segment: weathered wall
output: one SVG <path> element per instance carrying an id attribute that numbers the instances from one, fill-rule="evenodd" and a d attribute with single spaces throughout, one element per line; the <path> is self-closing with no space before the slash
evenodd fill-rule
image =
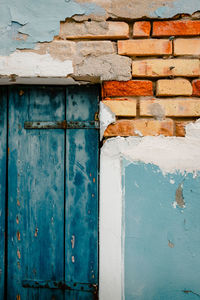
<path id="1" fill-rule="evenodd" d="M 109 126 L 105 132 L 105 137 L 137 135 L 141 136 L 162 134 L 166 136 L 185 136 L 184 126 L 189 122 L 194 121 L 200 116 L 200 85 L 199 81 L 200 71 L 200 64 L 199 60 L 200 52 L 200 23 L 198 11 L 191 16 L 191 8 L 187 14 L 179 14 L 173 19 L 168 18 L 172 16 L 168 10 L 167 20 L 152 18 L 151 13 L 158 9 L 174 8 L 173 15 L 179 12 L 178 2 L 171 1 L 169 6 L 159 1 L 154 3 L 150 10 L 149 1 L 144 1 L 136 15 L 132 12 L 133 7 L 137 8 L 139 4 L 132 2 L 125 6 L 120 17 L 111 12 L 116 8 L 120 7 L 120 3 L 111 2 L 101 3 L 76 3 L 72 1 L 61 2 L 53 14 L 55 4 L 52 0 L 50 14 L 42 19 L 44 12 L 43 5 L 39 13 L 32 11 L 26 12 L 26 8 L 20 13 L 11 1 L 2 6 L 10 17 L 9 26 L 5 25 L 9 18 L 2 18 L 1 31 L 9 34 L 1 45 L 0 50 L 2 54 L 9 54 L 0 56 L 0 83 L 54 83 L 66 84 L 101 83 L 103 103 L 116 115 L 116 123 Z M 127 11 L 132 13 L 132 18 L 123 15 Z M 199 9 L 195 1 L 190 4 L 196 4 L 192 12 Z M 26 25 L 19 27 L 16 22 Z M 13 21 L 15 27 L 11 31 Z M 142 20 L 141 16 L 148 16 Z M 66 20 L 64 16 L 67 9 Z M 149 8 L 148 15 L 145 11 Z M 17 46 L 18 50 L 14 51 Z"/>
<path id="2" fill-rule="evenodd" d="M 188 125 L 186 138 L 168 137 L 130 137 L 126 138 L 120 137 L 109 139 L 103 146 L 101 156 L 101 166 L 100 233 L 100 299 L 106 300 L 113 299 L 119 300 L 124 299 L 128 300 L 137 299 L 149 300 L 160 299 L 194 299 L 199 296 L 199 267 L 200 259 L 198 250 L 200 246 L 199 234 L 200 230 L 199 211 L 199 196 L 200 188 L 199 184 L 200 158 L 200 127 L 199 123 Z"/>
<path id="3" fill-rule="evenodd" d="M 22 1 L 8 0 L 1 2 L 0 35 L 0 84 L 75 84 L 98 83 L 102 85 L 102 99 L 100 106 L 101 135 L 105 142 L 101 153 L 100 204 L 100 299 L 160 299 L 187 298 L 192 299 L 200 294 L 197 280 L 199 276 L 199 229 L 198 210 L 200 157 L 199 156 L 199 123 L 187 125 L 200 117 L 200 0 L 157 0 L 153 1 L 123 0 L 43 0 L 36 4 L 32 0 Z M 176 195 L 180 195 L 185 207 L 180 207 Z M 189 130 L 185 138 L 185 125 Z M 196 269 L 195 278 L 191 272 Z M 141 269 L 137 273 L 131 269 Z M 187 183 L 185 190 L 183 181 Z M 150 269 L 151 275 L 146 273 Z"/>

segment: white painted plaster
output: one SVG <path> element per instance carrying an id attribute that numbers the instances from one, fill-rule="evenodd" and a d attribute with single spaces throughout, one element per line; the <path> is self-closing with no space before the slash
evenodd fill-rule
<path id="1" fill-rule="evenodd" d="M 121 300 L 123 281 L 123 275 L 122 271 L 123 259 L 121 242 L 122 231 L 121 233 L 122 228 L 121 224 L 122 220 L 122 201 L 121 178 L 121 162 L 118 156 L 115 156 L 110 159 L 111 154 L 107 155 L 102 152 L 100 170 L 100 213 L 100 241 L 99 245 L 100 249 L 100 267 L 99 271 L 100 276 L 99 281 L 100 289 L 99 300 L 109 300 L 113 299 L 117 300 Z"/>
<path id="2" fill-rule="evenodd" d="M 113 113 L 109 107 L 104 104 L 105 103 L 100 102 L 100 111 L 99 115 L 100 123 L 100 140 L 102 140 L 104 133 L 109 124 L 114 123 L 116 120 L 115 114 Z"/>
<path id="3" fill-rule="evenodd" d="M 186 137 L 191 138 L 198 138 L 199 140 L 200 136 L 200 119 L 199 119 L 194 123 L 190 123 L 186 125 Z"/>
<path id="4" fill-rule="evenodd" d="M 119 300 L 124 299 L 124 292 L 123 288 L 124 284 L 124 270 L 123 245 L 124 241 L 123 226 L 123 206 L 124 200 L 122 188 L 122 169 L 121 164 L 123 157 L 131 162 L 140 162 L 153 164 L 159 167 L 164 174 L 179 172 L 184 173 L 191 172 L 195 175 L 197 171 L 200 171 L 200 139 L 195 137 L 200 136 L 200 123 L 199 121 L 191 126 L 186 126 L 187 134 L 187 138 L 156 136 L 158 137 L 130 137 L 126 138 L 118 137 L 107 140 L 104 144 L 101 151 L 100 182 L 100 300 L 108 300 L 112 299 Z M 171 204 L 176 208 L 176 203 Z"/>
<path id="5" fill-rule="evenodd" d="M 53 59 L 50 54 L 46 54 L 42 55 L 34 53 L 28 52 L 24 52 L 16 51 L 8 56 L 0 56 L 0 76 L 9 76 L 13 74 L 20 77 L 65 77 L 73 73 L 73 68 L 72 61 L 70 60 L 61 61 L 57 59 Z"/>

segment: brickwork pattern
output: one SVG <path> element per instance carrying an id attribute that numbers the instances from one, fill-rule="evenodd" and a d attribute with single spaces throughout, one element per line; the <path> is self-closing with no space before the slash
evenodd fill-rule
<path id="1" fill-rule="evenodd" d="M 124 82 L 116 81 L 111 81 L 103 82 L 102 87 L 102 91 L 103 103 L 109 107 L 116 115 L 116 123 L 109 125 L 104 135 L 105 137 L 122 136 L 140 136 L 151 135 L 178 136 L 182 137 L 185 136 L 185 127 L 188 123 L 196 121 L 200 116 L 200 37 L 200 20 L 189 20 L 150 21 L 152 20 L 136 21 L 130 25 L 129 39 L 117 39 L 117 47 L 119 55 L 132 58 L 132 80 Z"/>
<path id="2" fill-rule="evenodd" d="M 78 23 L 71 19 L 61 23 L 59 36 L 55 37 L 54 42 L 47 45 L 42 45 L 38 51 L 42 52 L 48 51 L 52 55 L 59 53 L 61 59 L 74 56 L 75 68 L 74 77 L 82 79 L 93 78 L 102 83 L 102 101 L 116 116 L 116 123 L 110 125 L 105 132 L 104 137 L 133 135 L 140 136 L 150 135 L 185 136 L 185 125 L 200 118 L 200 21 L 183 15 L 175 19 L 167 20 L 134 20 L 122 21 L 118 20 L 98 21 L 89 19 Z"/>

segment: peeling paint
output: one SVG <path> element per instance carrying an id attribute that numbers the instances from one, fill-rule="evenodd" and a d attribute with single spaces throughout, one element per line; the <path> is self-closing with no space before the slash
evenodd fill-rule
<path id="1" fill-rule="evenodd" d="M 6 57 L 0 55 L 0 74 L 3 76 L 11 76 L 15 73 L 15 76 L 28 77 L 38 77 L 36 76 L 44 77 L 48 77 L 54 76 L 61 77 L 65 77 L 74 72 L 73 71 L 72 61 L 70 60 L 61 61 L 57 59 L 53 59 L 50 54 L 39 55 L 35 53 L 17 51 Z"/>
<path id="2" fill-rule="evenodd" d="M 186 137 L 189 138 L 195 138 L 199 139 L 200 137 L 200 119 L 198 119 L 195 123 L 191 123 L 187 124 L 185 128 L 186 130 Z"/>
<path id="3" fill-rule="evenodd" d="M 19 242 L 21 238 L 20 237 L 20 233 L 21 232 L 17 231 L 17 238 Z"/>
<path id="4" fill-rule="evenodd" d="M 72 235 L 71 242 L 72 249 L 74 249 L 75 243 L 75 237 L 76 236 Z"/>
<path id="5" fill-rule="evenodd" d="M 198 137 L 200 132 L 199 121 L 191 126 L 186 127 L 186 138 L 156 136 L 158 137 L 130 137 L 126 138 L 118 137 L 107 140 L 104 144 L 101 150 L 100 181 L 100 298 L 107 300 L 112 299 L 120 300 L 124 298 L 124 241 L 125 237 L 124 216 L 124 200 L 125 195 L 122 187 L 124 180 L 123 174 L 124 158 L 128 166 L 132 164 L 139 164 L 143 163 L 144 168 L 148 166 L 159 170 L 162 178 L 168 178 L 168 189 L 172 192 L 167 202 L 163 202 L 168 205 L 169 217 L 172 213 L 176 221 L 178 211 L 173 209 L 171 205 L 173 197 L 175 198 L 173 205 L 175 207 L 180 206 L 180 211 L 179 218 L 185 220 L 184 214 L 190 214 L 191 203 L 188 203 L 188 209 L 183 210 L 185 201 L 182 189 L 182 184 L 177 186 L 174 184 L 182 182 L 187 175 L 193 183 L 200 170 L 200 140 Z M 165 247 L 174 248 L 173 254 L 178 252 L 179 246 L 177 242 L 173 237 L 173 229 L 171 229 L 164 243 Z M 187 219 L 187 226 L 185 225 L 186 221 L 181 223 L 180 229 L 183 234 L 189 230 L 190 223 Z M 189 200 L 191 192 L 188 185 L 186 188 L 186 194 Z M 159 208 L 163 209 L 163 205 L 161 201 Z M 137 189 L 141 188 L 138 183 Z M 132 176 L 130 180 L 134 181 Z M 151 188 L 151 182 L 148 187 Z M 142 182 L 142 175 L 140 177 Z M 162 193 L 160 196 L 162 200 Z M 196 202 L 198 205 L 198 198 Z"/>
<path id="6" fill-rule="evenodd" d="M 104 104 L 105 103 L 100 102 L 100 111 L 99 115 L 100 121 L 100 140 L 102 140 L 104 133 L 104 132 L 108 126 L 110 124 L 114 123 L 116 120 L 115 114 L 113 113 L 109 107 Z"/>
<path id="7" fill-rule="evenodd" d="M 39 1 L 36 6 L 34 2 L 30 0 L 26 1 L 7 0 L 0 3 L 1 12 L 0 29 L 1 38 L 0 39 L 0 55 L 6 55 L 12 52 L 16 49 L 33 49 L 37 42 L 46 42 L 52 41 L 54 36 L 58 35 L 60 27 L 60 22 L 75 15 L 89 15 L 91 14 L 104 15 L 105 11 L 102 7 L 94 3 L 78 3 L 73 0 L 66 1 L 64 0 L 57 1 L 53 0 L 46 1 L 46 0 Z M 48 7 L 48 13 L 46 12 Z"/>
<path id="8" fill-rule="evenodd" d="M 180 184 L 177 189 L 176 192 L 176 202 L 179 207 L 184 208 L 185 208 L 185 203 L 183 195 L 183 184 Z"/>
<path id="9" fill-rule="evenodd" d="M 200 5 L 199 0 L 194 0 L 190 1 L 186 0 L 153 0 L 155 1 L 149 0 L 142 1 L 134 0 L 130 1 L 124 0 L 109 0 L 105 1 L 101 0 L 76 0 L 80 3 L 89 2 L 96 3 L 97 5 L 101 5 L 106 11 L 108 15 L 113 18 L 127 18 L 132 19 L 148 17 L 153 18 L 170 18 L 178 14 L 186 13 L 187 14 L 192 14 L 200 9 Z M 87 16 L 79 16 L 75 19 L 79 21 L 87 18 Z"/>
<path id="10" fill-rule="evenodd" d="M 168 245 L 170 248 L 174 248 L 174 244 L 169 240 L 168 241 Z"/>
<path id="11" fill-rule="evenodd" d="M 37 237 L 38 235 L 38 228 L 36 228 L 35 231 L 34 236 Z"/>
<path id="12" fill-rule="evenodd" d="M 189 0 L 191 1 L 185 0 L 179 0 L 175 1 L 163 1 L 163 4 L 153 12 L 149 15 L 152 17 L 166 18 L 170 18 L 178 14 L 190 14 L 190 15 L 199 10 L 200 10 L 200 4 L 199 0 Z"/>
<path id="13" fill-rule="evenodd" d="M 17 251 L 17 255 L 20 260 L 21 256 L 19 249 Z"/>

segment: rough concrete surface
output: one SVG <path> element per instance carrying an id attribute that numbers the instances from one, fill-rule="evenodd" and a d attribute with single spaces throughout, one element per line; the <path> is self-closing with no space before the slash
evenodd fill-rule
<path id="1" fill-rule="evenodd" d="M 129 19 L 146 17 L 155 18 L 169 18 L 181 13 L 192 14 L 200 9 L 200 0 L 190 0 L 192 1 L 184 0 L 153 0 L 155 1 L 149 0 L 130 0 L 132 1 L 124 0 L 77 0 L 77 2 L 82 3 L 91 3 L 96 4 L 100 6 L 106 10 L 108 16 L 114 18 L 131 18 Z"/>
<path id="2" fill-rule="evenodd" d="M 131 77 L 131 59 L 117 55 L 118 54 L 111 54 L 107 55 L 102 55 L 97 57 L 95 56 L 88 57 L 83 59 L 79 64 L 75 64 L 74 68 L 75 68 L 73 77 L 79 79 L 86 80 L 101 81 L 106 80 L 104 81 L 111 80 L 120 80 L 125 81 L 130 79 Z"/>

